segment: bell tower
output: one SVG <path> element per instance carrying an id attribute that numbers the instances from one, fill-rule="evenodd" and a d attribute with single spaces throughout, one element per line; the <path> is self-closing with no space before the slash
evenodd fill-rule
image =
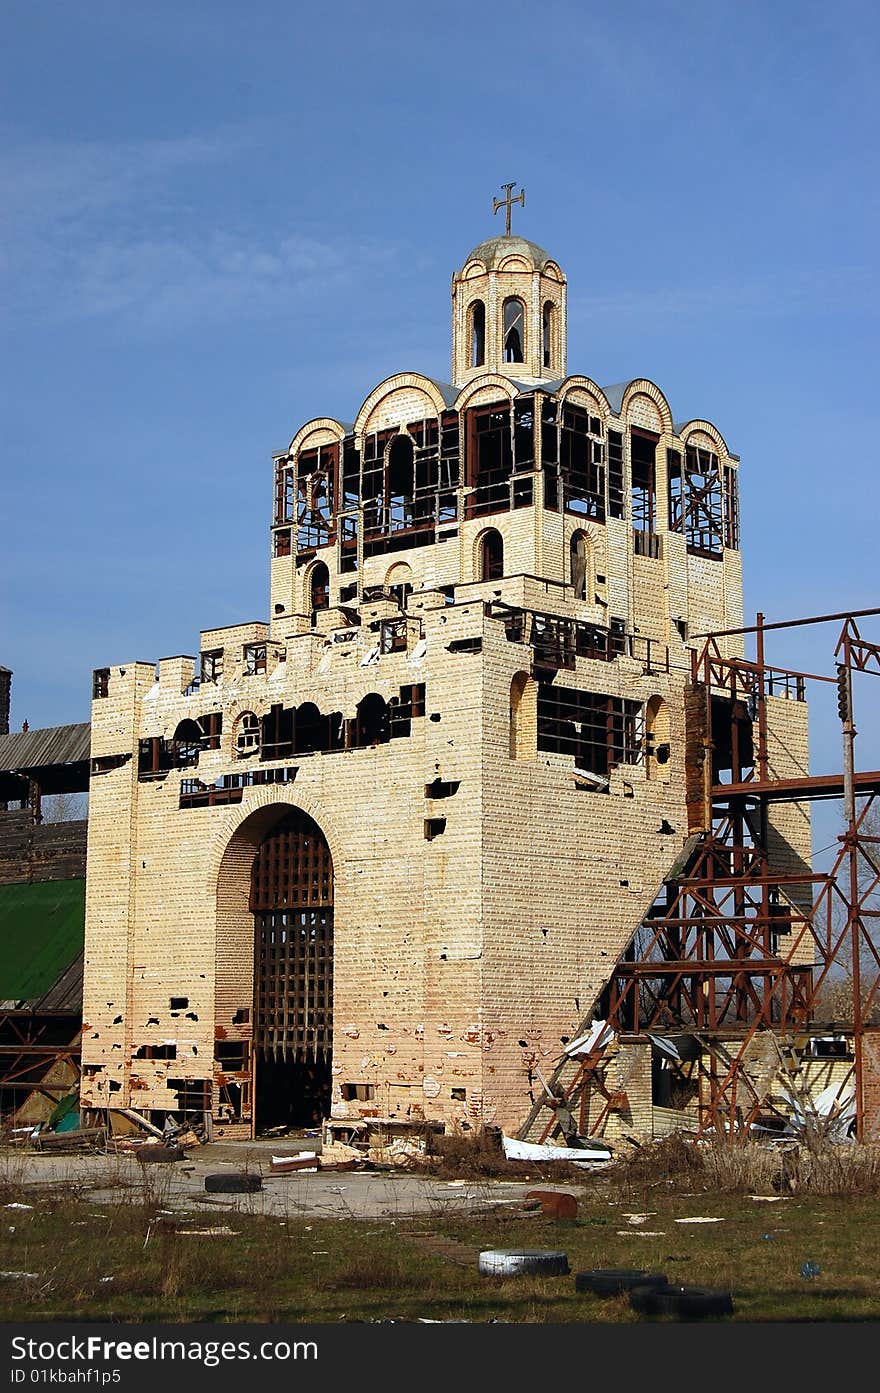
<path id="1" fill-rule="evenodd" d="M 499 373 L 521 382 L 534 383 L 563 379 L 567 373 L 566 277 L 557 263 L 540 246 L 510 232 L 512 204 L 524 202 L 524 191 L 512 198 L 510 185 L 505 185 L 506 199 L 495 200 L 495 212 L 506 210 L 506 229 L 504 235 L 493 237 L 476 246 L 452 280 L 452 381 L 459 386 L 488 373 Z"/>

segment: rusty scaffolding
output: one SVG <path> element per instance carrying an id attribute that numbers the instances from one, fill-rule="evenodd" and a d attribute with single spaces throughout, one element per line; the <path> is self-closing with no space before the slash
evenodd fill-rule
<path id="1" fill-rule="evenodd" d="M 585 1054 L 563 1056 L 519 1133 L 546 1139 L 561 1132 L 602 1135 L 611 1114 L 622 1109 L 627 1098 L 607 1080 L 609 1043 L 667 1041 L 681 1080 L 691 1090 L 697 1134 L 742 1131 L 782 1113 L 747 1064 L 763 1031 L 780 1052 L 835 1031 L 845 1042 L 849 1066 L 837 1092 L 852 1088 L 857 1138 L 877 1132 L 880 1070 L 880 952 L 872 927 L 880 915 L 880 840 L 874 804 L 880 793 L 880 771 L 861 772 L 856 769 L 853 673 L 880 675 L 880 644 L 863 637 L 858 622 L 880 615 L 875 609 L 766 624 L 759 613 L 755 627 L 705 634 L 702 650 L 694 650 L 687 706 L 688 841 L 681 857 L 623 952 L 578 1035 L 589 1037 Z M 842 730 L 842 774 L 775 778 L 768 760 L 768 698 L 776 695 L 803 702 L 807 681 L 835 683 Z M 830 869 L 819 873 L 805 863 L 793 870 L 772 864 L 767 817 L 775 803 L 841 799 L 843 831 Z M 764 656 L 768 631 L 831 623 L 838 624 L 833 673 L 806 673 L 769 665 Z M 821 1002 L 831 982 L 844 983 L 848 1007 L 831 1021 Z M 721 640 L 753 635 L 755 659 L 726 655 Z M 674 1047 L 684 1032 L 685 1057 Z"/>

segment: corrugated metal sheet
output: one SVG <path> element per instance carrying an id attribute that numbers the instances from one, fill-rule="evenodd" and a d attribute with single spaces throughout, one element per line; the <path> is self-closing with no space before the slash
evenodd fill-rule
<path id="1" fill-rule="evenodd" d="M 57 765 L 80 763 L 89 759 L 90 749 L 90 723 L 77 724 L 32 730 L 0 736 L 0 770 L 8 772 L 23 771 Z"/>
<path id="2" fill-rule="evenodd" d="M 50 1011 L 81 1014 L 83 997 L 84 951 L 81 951 L 72 964 L 64 970 L 49 990 L 32 1004 L 32 1010 L 37 1013 Z"/>

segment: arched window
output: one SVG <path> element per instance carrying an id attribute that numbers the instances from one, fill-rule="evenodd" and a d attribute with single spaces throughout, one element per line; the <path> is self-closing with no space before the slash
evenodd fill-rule
<path id="1" fill-rule="evenodd" d="M 485 582 L 500 579 L 504 574 L 503 540 L 499 532 L 493 529 L 484 533 L 480 543 L 480 579 Z"/>
<path id="2" fill-rule="evenodd" d="M 368 693 L 356 707 L 355 730 L 355 746 L 359 748 L 373 746 L 387 742 L 390 738 L 390 719 L 387 705 L 384 699 L 376 693 Z"/>
<path id="3" fill-rule="evenodd" d="M 312 611 L 322 610 L 329 607 L 329 590 L 330 578 L 327 566 L 323 562 L 319 562 L 312 568 L 310 579 L 310 607 Z"/>
<path id="4" fill-rule="evenodd" d="M 574 592 L 574 599 L 586 599 L 590 596 L 588 591 L 589 577 L 589 541 L 585 533 L 581 531 L 573 533 L 570 542 L 570 570 L 571 582 Z"/>
<path id="5" fill-rule="evenodd" d="M 512 297 L 505 300 L 503 306 L 503 360 L 508 363 L 525 363 L 525 305 L 518 297 Z"/>
<path id="6" fill-rule="evenodd" d="M 294 726 L 294 754 L 313 753 L 327 748 L 327 721 L 315 704 L 305 703 L 295 709 Z"/>
<path id="7" fill-rule="evenodd" d="M 203 732 L 197 723 L 190 719 L 185 719 L 179 723 L 174 733 L 173 742 L 177 747 L 177 762 L 179 767 L 187 767 L 197 765 L 204 741 Z"/>
<path id="8" fill-rule="evenodd" d="M 470 312 L 471 322 L 471 367 L 482 366 L 485 362 L 485 306 L 481 299 L 473 302 Z"/>
<path id="9" fill-rule="evenodd" d="M 397 563 L 390 568 L 385 579 L 385 589 L 394 595 L 401 609 L 405 609 L 408 595 L 412 593 L 413 587 L 413 573 L 411 567 L 406 563 Z"/>
<path id="10" fill-rule="evenodd" d="M 414 444 L 412 438 L 406 433 L 396 435 L 389 448 L 387 470 L 387 487 L 389 522 L 389 528 L 393 531 L 405 528 L 412 523 L 412 505 L 414 490 Z"/>
<path id="11" fill-rule="evenodd" d="M 554 309 L 553 303 L 548 301 L 544 303 L 542 315 L 542 361 L 545 368 L 550 367 L 552 362 L 552 352 Z"/>

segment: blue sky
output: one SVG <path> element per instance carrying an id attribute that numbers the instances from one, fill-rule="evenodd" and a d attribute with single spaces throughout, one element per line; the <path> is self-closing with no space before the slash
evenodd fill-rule
<path id="1" fill-rule="evenodd" d="M 272 450 L 285 446 L 303 420 L 324 412 L 349 420 L 373 384 L 407 368 L 449 379 L 449 277 L 472 245 L 498 230 L 491 199 L 513 177 L 528 193 L 516 227 L 554 253 L 570 278 L 569 368 L 608 383 L 643 374 L 663 387 L 677 419 L 708 416 L 741 456 L 747 611 L 776 619 L 876 603 L 877 461 L 878 11 L 871 3 L 543 3 L 485 9 L 451 0 L 442 5 L 241 3 L 6 0 L 0 78 L 0 278 L 5 309 L 2 354 L 4 557 L 0 587 L 0 660 L 14 670 L 13 728 L 87 719 L 92 667 L 197 650 L 199 629 L 266 616 Z M 781 651 L 790 663 L 827 665 L 828 650 L 803 629 Z M 836 762 L 836 739 L 819 730 L 815 748 L 826 768 Z"/>

